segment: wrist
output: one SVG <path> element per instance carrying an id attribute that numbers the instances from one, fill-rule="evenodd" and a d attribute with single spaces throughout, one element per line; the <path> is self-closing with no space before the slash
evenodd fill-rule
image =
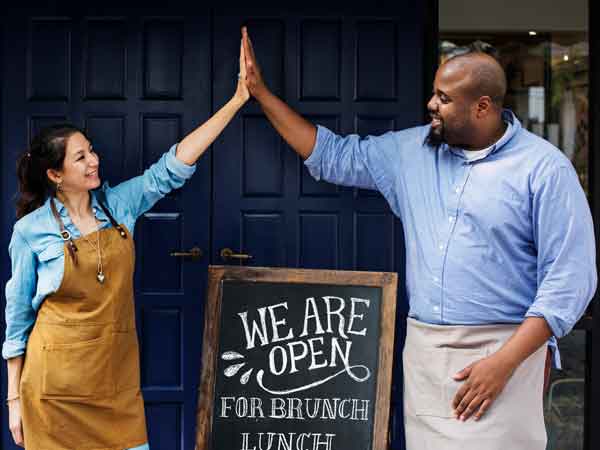
<path id="1" fill-rule="evenodd" d="M 269 90 L 264 83 L 259 86 L 255 87 L 255 88 L 252 93 L 253 97 L 260 103 L 262 103 L 267 98 L 271 95 L 271 94 Z"/>
<path id="2" fill-rule="evenodd" d="M 511 374 L 519 366 L 522 361 L 519 359 L 518 355 L 505 348 L 502 348 L 496 352 L 493 356 L 498 360 L 502 367 L 506 368 Z"/>
<path id="3" fill-rule="evenodd" d="M 246 100 L 236 93 L 231 99 L 230 102 L 231 105 L 237 109 L 241 108 L 244 104 Z"/>

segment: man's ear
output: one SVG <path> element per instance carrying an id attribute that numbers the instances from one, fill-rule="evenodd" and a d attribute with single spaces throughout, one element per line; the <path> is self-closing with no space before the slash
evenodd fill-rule
<path id="1" fill-rule="evenodd" d="M 483 96 L 479 98 L 477 105 L 477 111 L 476 113 L 478 118 L 482 118 L 489 113 L 492 107 L 492 99 L 488 96 Z"/>
<path id="2" fill-rule="evenodd" d="M 62 181 L 62 174 L 58 171 L 54 169 L 47 169 L 46 174 L 49 179 L 52 183 L 56 184 Z"/>

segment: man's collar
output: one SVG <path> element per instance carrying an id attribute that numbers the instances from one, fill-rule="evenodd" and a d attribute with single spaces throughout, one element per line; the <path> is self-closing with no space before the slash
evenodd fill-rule
<path id="1" fill-rule="evenodd" d="M 508 125 L 507 129 L 501 138 L 495 143 L 493 148 L 486 156 L 495 152 L 504 146 L 521 128 L 521 123 L 511 110 L 504 108 L 501 114 L 502 120 Z M 437 144 L 433 143 L 430 138 L 430 133 L 431 125 L 429 124 L 424 138 L 423 145 L 435 148 L 443 146 L 452 151 L 453 148 L 444 142 Z M 459 152 L 452 152 L 464 158 L 461 151 Z M 479 160 L 479 158 L 473 161 Z"/>

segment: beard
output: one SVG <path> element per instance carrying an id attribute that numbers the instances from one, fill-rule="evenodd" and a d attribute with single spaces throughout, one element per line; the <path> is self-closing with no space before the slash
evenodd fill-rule
<path id="1" fill-rule="evenodd" d="M 444 123 L 440 121 L 440 125 L 436 128 L 430 127 L 429 133 L 427 137 L 427 142 L 432 146 L 436 147 L 443 143 L 447 143 L 445 136 Z"/>

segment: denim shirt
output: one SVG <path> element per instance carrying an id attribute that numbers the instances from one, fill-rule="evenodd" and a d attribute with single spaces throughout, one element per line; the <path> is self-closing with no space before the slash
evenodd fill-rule
<path id="1" fill-rule="evenodd" d="M 5 360 L 25 353 L 28 337 L 36 319 L 37 313 L 44 299 L 59 288 L 63 278 L 64 268 L 64 242 L 60 234 L 60 228 L 50 208 L 50 197 L 42 206 L 23 217 L 15 223 L 9 249 L 12 267 L 12 275 L 6 286 L 6 338 L 2 348 L 2 355 Z M 118 223 L 126 226 L 133 237 L 135 221 L 159 200 L 172 190 L 181 187 L 188 178 L 195 172 L 196 165 L 189 166 L 175 157 L 176 144 L 141 175 L 112 187 L 105 183 L 99 188 L 104 198 L 103 202 Z M 82 235 L 72 222 L 66 208 L 59 200 L 55 198 L 55 204 L 66 228 L 75 240 Z M 98 204 L 98 192 L 92 191 L 91 203 L 93 211 L 100 224 L 100 228 L 110 227 L 111 223 Z"/>
<path id="2" fill-rule="evenodd" d="M 429 125 L 363 138 L 356 135 L 341 137 L 322 127 L 318 127 L 316 144 L 305 164 L 313 177 L 335 183 L 380 191 L 403 224 L 406 250 L 406 282 L 410 317 L 433 324 L 470 325 L 497 323 L 521 323 L 527 317 L 541 317 L 546 320 L 554 336 L 549 344 L 555 348 L 555 339 L 566 335 L 583 314 L 595 291 L 597 284 L 594 230 L 588 203 L 571 162 L 553 145 L 524 129 L 511 111 L 505 110 L 502 117 L 508 125 L 505 134 L 490 151 L 472 159 L 466 158 L 461 149 L 446 145 L 432 146 L 428 142 Z M 555 365 L 560 367 L 559 353 L 555 351 Z"/>

